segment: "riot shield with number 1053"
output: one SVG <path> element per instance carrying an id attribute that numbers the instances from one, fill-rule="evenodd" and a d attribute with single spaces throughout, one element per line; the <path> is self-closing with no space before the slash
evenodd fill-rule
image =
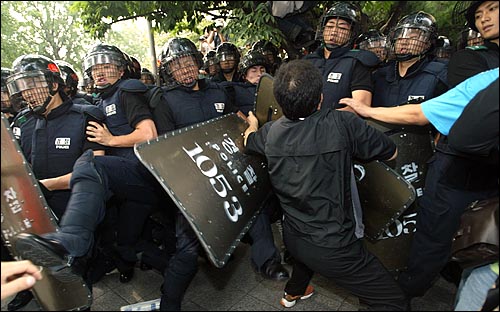
<path id="1" fill-rule="evenodd" d="M 264 201 L 269 195 L 271 188 L 265 158 L 243 154 L 243 134 L 248 125 L 242 118 L 235 114 L 230 114 L 188 127 L 170 132 L 156 139 L 135 145 L 135 153 L 140 160 L 152 173 L 170 196 L 192 227 L 213 264 L 219 268 L 224 266 L 243 236 L 252 224 Z"/>
<path id="2" fill-rule="evenodd" d="M 1 189 L 2 193 L 1 210 L 1 218 L 2 238 L 3 242 L 12 254 L 17 257 L 15 246 L 16 235 L 22 233 L 42 234 L 57 231 L 58 227 L 54 216 L 47 204 L 31 169 L 24 157 L 3 113 L 2 112 L 1 135 Z M 33 288 L 34 294 L 42 308 L 49 311 L 82 310 L 90 307 L 92 300 L 92 294 L 82 278 L 76 275 L 74 280 L 70 282 L 65 282 L 55 278 L 48 269 L 42 271 L 43 279 L 37 282 Z"/>

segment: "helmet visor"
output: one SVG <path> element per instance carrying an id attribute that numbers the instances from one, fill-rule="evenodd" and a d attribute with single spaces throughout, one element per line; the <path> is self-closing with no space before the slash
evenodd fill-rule
<path id="1" fill-rule="evenodd" d="M 31 72 L 24 72 L 16 74 L 9 76 L 6 82 L 9 93 L 11 96 L 22 92 L 28 90 L 38 88 L 47 88 L 48 84 L 45 76 L 42 71 L 35 71 Z"/>
<path id="2" fill-rule="evenodd" d="M 430 44 L 430 32 L 424 30 L 419 28 L 408 28 L 404 27 L 396 29 L 393 36 L 394 52 L 397 55 L 413 55 L 417 56 L 422 54 L 429 48 Z"/>
<path id="3" fill-rule="evenodd" d="M 167 74 L 173 77 L 175 81 L 182 85 L 191 86 L 197 81 L 199 73 L 198 66 L 197 62 L 194 56 L 190 55 L 180 56 L 181 57 L 174 58 L 167 63 Z"/>
<path id="4" fill-rule="evenodd" d="M 86 71 L 90 70 L 92 66 L 100 64 L 113 64 L 119 67 L 123 65 L 123 63 L 121 59 L 115 56 L 109 54 L 99 53 L 98 54 L 94 54 L 89 56 L 84 59 L 84 70 Z"/>

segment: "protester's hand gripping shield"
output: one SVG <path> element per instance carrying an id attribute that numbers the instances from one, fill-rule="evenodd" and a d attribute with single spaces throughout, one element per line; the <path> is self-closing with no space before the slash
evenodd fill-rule
<path id="1" fill-rule="evenodd" d="M 267 197 L 271 188 L 265 158 L 243 154 L 243 134 L 248 124 L 236 114 L 230 114 L 185 128 L 176 130 L 161 136 L 156 139 L 135 145 L 135 153 L 140 160 L 152 173 L 167 192 L 189 222 L 214 265 L 219 268 L 224 266 L 241 239 L 251 226 L 260 210 L 263 202 Z"/>

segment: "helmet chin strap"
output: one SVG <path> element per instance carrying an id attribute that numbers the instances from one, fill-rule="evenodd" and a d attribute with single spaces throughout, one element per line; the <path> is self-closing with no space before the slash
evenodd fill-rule
<path id="1" fill-rule="evenodd" d="M 32 109 L 32 110 L 36 117 L 42 118 L 47 111 L 47 109 L 46 109 L 48 105 L 52 99 L 58 91 L 57 89 L 53 90 L 49 90 L 49 95 L 41 106 L 37 106 L 33 108 Z"/>

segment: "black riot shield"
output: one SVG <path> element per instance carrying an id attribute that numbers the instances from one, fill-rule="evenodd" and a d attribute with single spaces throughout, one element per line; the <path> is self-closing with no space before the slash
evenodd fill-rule
<path id="1" fill-rule="evenodd" d="M 1 215 L 2 240 L 11 253 L 16 257 L 15 240 L 17 234 L 24 233 L 42 234 L 56 231 L 58 227 L 54 216 L 46 202 L 30 167 L 26 161 L 3 113 L 2 112 L 1 133 L 1 186 L 2 190 Z M 72 282 L 63 282 L 55 278 L 47 269 L 42 271 L 43 279 L 34 284 L 33 291 L 38 302 L 44 310 L 54 311 L 75 310 L 82 310 L 90 307 L 92 300 L 91 292 L 80 276 L 76 275 Z"/>
<path id="2" fill-rule="evenodd" d="M 148 168 L 171 197 L 193 228 L 213 264 L 220 268 L 224 266 L 242 237 L 248 230 L 261 208 L 261 204 L 267 197 L 271 188 L 265 159 L 255 156 L 250 156 L 243 153 L 243 134 L 248 125 L 245 121 L 235 114 L 231 114 L 168 133 L 154 140 L 135 145 L 135 152 L 140 161 Z"/>
<path id="3" fill-rule="evenodd" d="M 414 201 L 416 194 L 412 185 L 408 182 L 399 174 L 383 162 L 377 161 L 366 163 L 355 162 L 354 168 L 361 205 L 363 208 L 363 221 L 365 228 L 365 237 L 371 240 L 375 240 L 393 223 L 399 218 Z"/>
<path id="4" fill-rule="evenodd" d="M 425 178 L 427 170 L 427 162 L 434 153 L 434 147 L 431 133 L 430 126 L 405 126 L 389 124 L 372 120 L 366 121 L 372 126 L 388 135 L 396 144 L 398 148 L 398 157 L 394 160 L 386 163 L 415 188 L 416 194 L 416 201 L 404 211 L 389 226 L 385 226 L 376 232 L 380 234 L 375 239 L 372 235 L 366 242 L 367 248 L 376 255 L 389 270 L 403 270 L 406 266 L 412 239 L 415 231 L 418 202 L 418 198 L 422 196 L 424 191 Z"/>
<path id="5" fill-rule="evenodd" d="M 281 108 L 276 101 L 273 92 L 273 82 L 274 78 L 270 75 L 265 73 L 261 77 L 258 84 L 256 90 L 255 103 L 254 107 L 255 115 L 259 122 L 259 125 L 262 125 L 267 122 L 272 120 L 276 120 L 283 115 Z"/>

